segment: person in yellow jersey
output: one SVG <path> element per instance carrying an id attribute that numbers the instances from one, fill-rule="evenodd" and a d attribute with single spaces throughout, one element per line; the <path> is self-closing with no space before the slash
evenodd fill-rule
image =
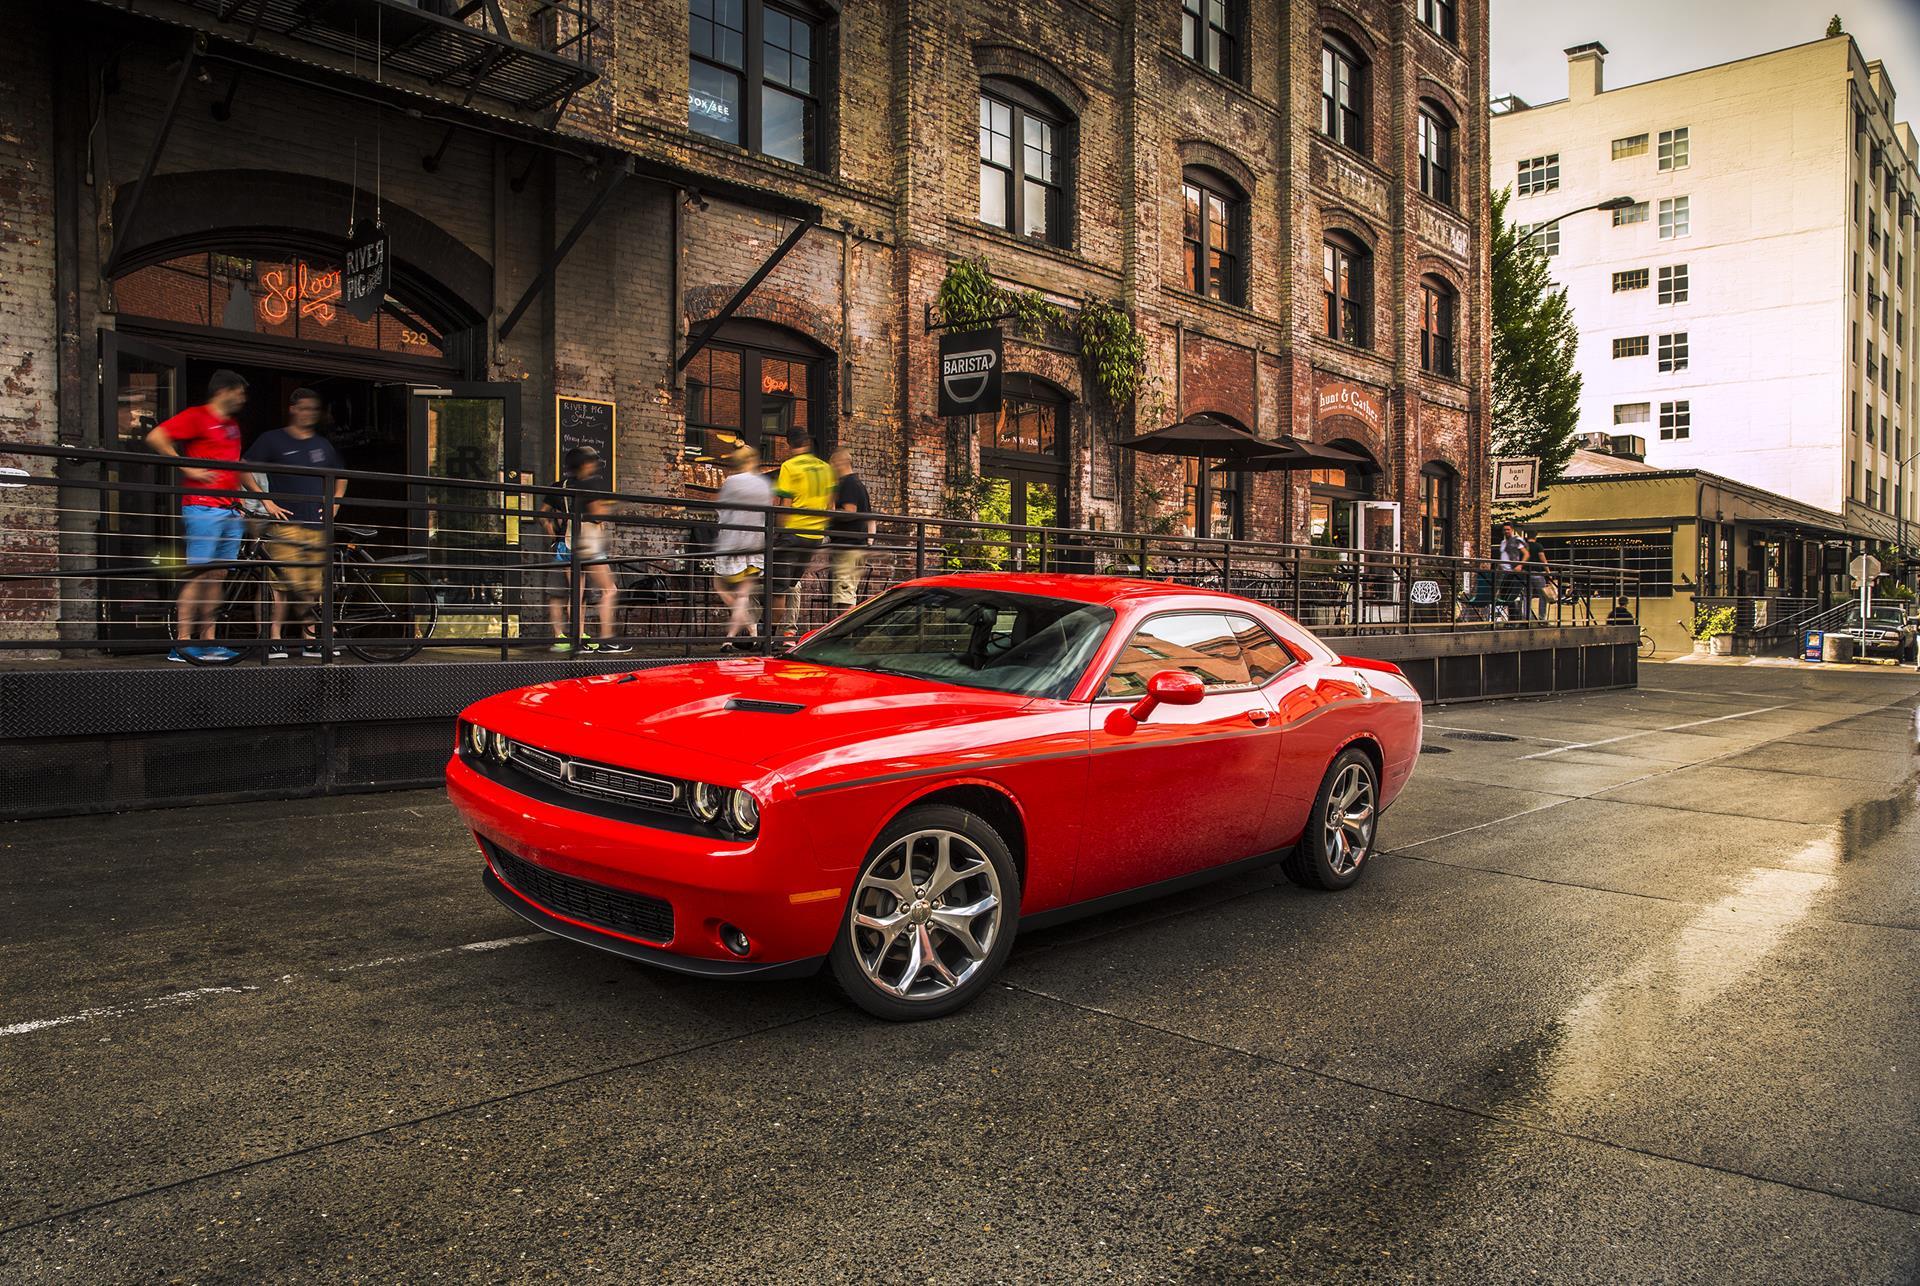
<path id="1" fill-rule="evenodd" d="M 780 467 L 775 485 L 776 496 L 792 511 L 782 515 L 781 530 L 768 565 L 776 627 L 786 636 L 797 631 L 800 599 L 796 589 L 825 548 L 835 477 L 832 467 L 814 453 L 812 437 L 806 428 L 796 426 L 786 435 L 790 453 Z"/>

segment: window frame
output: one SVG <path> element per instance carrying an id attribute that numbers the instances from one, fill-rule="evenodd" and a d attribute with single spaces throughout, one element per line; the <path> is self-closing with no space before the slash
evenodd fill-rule
<path id="1" fill-rule="evenodd" d="M 824 81 L 830 72 L 826 33 L 831 19 L 811 5 L 782 0 L 742 0 L 742 63 L 736 66 L 694 52 L 691 38 L 688 45 L 689 98 L 693 64 L 702 64 L 738 78 L 741 88 L 739 139 L 728 139 L 694 127 L 689 103 L 688 132 L 756 154 L 817 171 L 826 169 L 826 125 Z M 769 9 L 809 31 L 809 92 L 802 94 L 783 83 L 766 79 L 766 13 Z M 802 100 L 804 121 L 803 158 L 799 161 L 768 151 L 764 145 L 764 94 L 768 87 Z M 692 14 L 693 0 L 688 0 L 689 23 L 701 20 Z"/>
<path id="2" fill-rule="evenodd" d="M 1661 373 L 1675 373 L 1689 369 L 1690 361 L 1690 340 L 1688 331 L 1661 333 L 1657 338 L 1656 354 L 1657 370 Z"/>
<path id="3" fill-rule="evenodd" d="M 1246 5 L 1243 0 L 1181 0 L 1181 56 L 1210 72 L 1244 85 L 1243 58 L 1246 41 Z M 1214 24 L 1213 13 L 1216 3 L 1224 13 L 1225 26 Z M 1188 50 L 1189 22 L 1194 25 L 1195 47 Z M 1208 57 L 1216 54 L 1220 66 L 1213 66 Z"/>
<path id="4" fill-rule="evenodd" d="M 1322 36 L 1320 133 L 1322 137 L 1361 156 L 1369 155 L 1368 138 L 1369 115 L 1368 100 L 1370 66 L 1366 57 L 1352 41 L 1336 31 L 1326 29 Z M 1346 70 L 1347 101 L 1343 103 L 1339 97 L 1340 71 Z"/>
<path id="5" fill-rule="evenodd" d="M 1251 203 L 1235 182 L 1219 172 L 1204 166 L 1188 166 L 1182 170 L 1182 276 L 1184 288 L 1198 296 L 1242 308 L 1250 296 L 1249 268 L 1247 248 Z M 1211 254 L 1217 252 L 1230 263 L 1233 272 L 1224 275 L 1221 293 L 1211 291 Z M 1189 209 L 1189 188 L 1198 195 L 1199 216 L 1198 239 L 1188 235 L 1185 219 Z M 1216 245 L 1211 231 L 1216 225 L 1211 198 L 1221 203 L 1227 226 L 1220 245 Z M 1191 270 L 1188 263 L 1189 248 L 1193 248 Z"/>
<path id="6" fill-rule="evenodd" d="M 1658 172 L 1670 172 L 1688 168 L 1690 164 L 1690 127 L 1675 127 L 1659 132 L 1656 154 Z"/>
<path id="7" fill-rule="evenodd" d="M 1661 265 L 1659 269 L 1657 303 L 1664 306 L 1676 305 L 1690 301 L 1690 278 L 1689 263 Z"/>
<path id="8" fill-rule="evenodd" d="M 1636 358 L 1648 356 L 1650 352 L 1650 343 L 1648 334 L 1615 337 L 1612 341 L 1612 358 L 1616 360 Z"/>
<path id="9" fill-rule="evenodd" d="M 1416 125 L 1416 148 L 1418 156 L 1418 184 L 1423 195 L 1449 208 L 1455 208 L 1455 185 L 1454 181 L 1457 127 L 1445 109 L 1431 99 L 1422 99 L 1418 107 Z"/>
<path id="10" fill-rule="evenodd" d="M 1611 160 L 1617 161 L 1643 155 L 1649 150 L 1649 133 L 1643 132 L 1638 134 L 1616 138 L 1611 141 Z"/>
<path id="11" fill-rule="evenodd" d="M 1337 229 L 1328 229 L 1323 236 L 1323 302 L 1322 335 L 1330 340 L 1363 349 L 1372 348 L 1373 252 L 1362 239 Z M 1344 258 L 1346 266 L 1345 279 L 1351 288 L 1346 296 L 1340 296 L 1338 282 L 1342 279 L 1338 268 Z M 1357 321 L 1357 326 L 1349 327 L 1336 324 L 1349 318 L 1349 312 Z"/>
<path id="12" fill-rule="evenodd" d="M 1658 239 L 1663 241 L 1688 238 L 1690 234 L 1691 219 L 1690 194 L 1660 199 Z"/>
<path id="13" fill-rule="evenodd" d="M 1560 177 L 1560 154 L 1556 152 L 1529 158 L 1516 162 L 1516 195 L 1524 197 L 1558 190 Z"/>
<path id="14" fill-rule="evenodd" d="M 1246 470 L 1215 470 L 1213 460 L 1187 457 L 1183 482 L 1183 501 L 1194 515 L 1193 538 L 1216 539 L 1244 539 L 1244 489 Z M 1225 533 L 1213 531 L 1213 501 L 1220 496 L 1226 496 L 1226 517 L 1229 530 Z"/>
<path id="15" fill-rule="evenodd" d="M 1442 40 L 1450 44 L 1458 45 L 1458 11 L 1457 0 L 1417 0 L 1417 21 Z"/>
<path id="16" fill-rule="evenodd" d="M 1026 83 L 1005 77 L 981 77 L 977 96 L 983 115 L 991 104 L 1008 109 L 1010 159 L 1006 167 L 989 159 L 982 144 L 977 177 L 981 184 L 976 214 L 982 224 L 1015 236 L 1067 250 L 1074 245 L 1073 157 L 1077 141 L 1076 121 L 1064 107 Z M 1029 117 L 1052 129 L 1053 180 L 1034 178 L 1027 173 L 1025 127 Z M 984 169 L 998 170 L 1005 183 L 1005 223 L 994 223 L 983 217 L 978 207 L 985 202 Z M 1025 188 L 1030 181 L 1046 189 L 1046 234 L 1037 235 L 1026 228 Z"/>
<path id="17" fill-rule="evenodd" d="M 1611 282 L 1611 293 L 1625 293 L 1646 288 L 1650 285 L 1651 275 L 1647 267 L 1613 271 Z"/>
<path id="18" fill-rule="evenodd" d="M 709 452 L 704 438 L 708 431 L 732 432 L 765 456 L 767 430 L 763 422 L 768 396 L 763 388 L 762 365 L 766 359 L 800 365 L 805 374 L 810 429 L 818 452 L 824 456 L 837 441 L 826 377 L 832 353 L 809 350 L 809 341 L 775 333 L 762 322 L 733 322 L 702 349 L 701 357 L 721 350 L 740 354 L 740 423 L 736 426 L 710 423 L 711 415 L 694 416 L 694 381 L 689 374 L 683 396 L 683 452 L 687 458 Z M 784 403 L 780 424 L 773 432 L 783 434 L 792 424 L 792 398 L 773 397 L 774 404 Z M 712 404 L 708 395 L 703 411 Z"/>
<path id="19" fill-rule="evenodd" d="M 1459 313 L 1459 292 L 1446 280 L 1434 274 L 1421 277 L 1422 308 L 1420 317 L 1421 369 L 1426 373 L 1450 379 L 1459 379 L 1458 341 Z"/>
<path id="20" fill-rule="evenodd" d="M 1432 556 L 1453 556 L 1458 536 L 1458 472 L 1442 461 L 1435 460 L 1423 465 L 1420 471 L 1417 498 L 1421 553 Z M 1437 497 L 1444 500 L 1445 516 L 1437 519 L 1432 516 L 1430 501 Z M 1434 533 L 1436 528 L 1443 530 L 1445 537 L 1440 548 L 1435 548 Z"/>
<path id="21" fill-rule="evenodd" d="M 1628 206 L 1611 210 L 1612 226 L 1617 227 L 1641 224 L 1649 221 L 1651 209 L 1647 201 L 1638 201 Z"/>
<path id="22" fill-rule="evenodd" d="M 1691 398 L 1660 401 L 1657 422 L 1659 440 L 1666 441 L 1691 440 Z"/>

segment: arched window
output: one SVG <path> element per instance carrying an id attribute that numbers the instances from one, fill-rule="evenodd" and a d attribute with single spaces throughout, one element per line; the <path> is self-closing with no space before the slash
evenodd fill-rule
<path id="1" fill-rule="evenodd" d="M 1240 68 L 1240 49 L 1244 18 L 1243 0 L 1181 0 L 1182 17 L 1181 44 L 1183 56 L 1233 80 L 1243 80 Z"/>
<path id="2" fill-rule="evenodd" d="M 1229 539 L 1239 539 L 1244 533 L 1242 500 L 1244 471 L 1214 469 L 1215 461 L 1190 457 L 1185 460 L 1185 472 L 1183 524 L 1186 531 L 1196 536 Z"/>
<path id="3" fill-rule="evenodd" d="M 1458 373 L 1456 347 L 1458 295 L 1451 285 L 1440 277 L 1429 274 L 1421 279 L 1422 308 L 1421 327 L 1421 366 L 1424 371 L 1454 378 Z"/>
<path id="4" fill-rule="evenodd" d="M 764 154 L 815 168 L 822 167 L 821 102 L 824 83 L 824 18 L 812 5 L 792 0 L 690 0 L 688 125 L 692 131 Z"/>
<path id="5" fill-rule="evenodd" d="M 1356 238 L 1340 232 L 1328 232 L 1324 246 L 1324 275 L 1325 333 L 1330 338 L 1358 346 L 1368 346 L 1370 333 L 1372 257 L 1366 246 Z"/>
<path id="6" fill-rule="evenodd" d="M 1246 297 L 1242 252 L 1246 234 L 1247 199 L 1238 186 L 1217 171 L 1202 167 L 1189 167 L 1183 172 L 1185 285 L 1196 293 L 1232 304 L 1244 304 Z"/>
<path id="7" fill-rule="evenodd" d="M 1063 247 L 1071 245 L 1070 185 L 1073 123 L 1068 111 L 1052 98 L 1020 82 L 996 77 L 983 80 L 979 100 L 979 216 L 984 223 Z"/>
<path id="8" fill-rule="evenodd" d="M 1454 172 L 1455 128 L 1451 118 L 1441 107 L 1429 100 L 1422 100 L 1418 114 L 1419 183 L 1421 192 L 1433 200 L 1451 206 L 1454 202 Z"/>
<path id="9" fill-rule="evenodd" d="M 982 513 L 1005 514 L 1004 520 L 1014 525 L 1059 526 L 1065 514 L 1066 466 L 1069 435 L 1068 402 L 1064 393 L 1051 385 L 1027 375 L 1011 374 L 1005 378 L 1003 408 L 995 417 L 978 416 L 980 470 L 990 486 Z"/>
<path id="10" fill-rule="evenodd" d="M 1362 534 L 1359 518 L 1360 503 L 1373 497 L 1379 470 L 1370 452 L 1360 443 L 1345 439 L 1336 439 L 1327 444 L 1360 457 L 1362 461 L 1349 466 L 1307 471 L 1310 495 L 1309 536 L 1312 543 L 1340 548 L 1357 548 Z"/>
<path id="11" fill-rule="evenodd" d="M 1322 133 L 1351 150 L 1364 154 L 1367 150 L 1365 133 L 1366 111 L 1366 61 L 1356 48 L 1342 37 L 1329 32 L 1324 38 L 1322 57 Z"/>
<path id="12" fill-rule="evenodd" d="M 1452 468 L 1444 463 L 1436 461 L 1422 467 L 1419 482 L 1420 545 L 1422 553 L 1451 556 L 1455 552 L 1458 476 Z"/>
<path id="13" fill-rule="evenodd" d="M 734 321 L 721 328 L 715 340 L 705 345 L 686 369 L 686 451 L 689 456 L 720 454 L 737 442 L 768 452 L 763 444 L 781 440 L 794 426 L 809 429 L 822 455 L 831 445 L 831 406 L 825 386 L 828 351 L 800 334 L 761 322 Z"/>

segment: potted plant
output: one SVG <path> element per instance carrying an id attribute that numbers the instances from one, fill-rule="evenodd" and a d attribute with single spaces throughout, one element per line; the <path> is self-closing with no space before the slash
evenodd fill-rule
<path id="1" fill-rule="evenodd" d="M 1694 631 L 1695 654 L 1731 655 L 1733 651 L 1735 620 L 1734 609 L 1729 605 L 1697 613 Z"/>

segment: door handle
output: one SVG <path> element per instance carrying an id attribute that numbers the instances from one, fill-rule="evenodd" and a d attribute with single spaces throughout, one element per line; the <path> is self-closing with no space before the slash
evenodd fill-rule
<path id="1" fill-rule="evenodd" d="M 1248 711 L 1248 718 L 1255 726 L 1264 727 L 1269 723 L 1271 717 L 1270 712 L 1263 709 L 1256 709 Z"/>

